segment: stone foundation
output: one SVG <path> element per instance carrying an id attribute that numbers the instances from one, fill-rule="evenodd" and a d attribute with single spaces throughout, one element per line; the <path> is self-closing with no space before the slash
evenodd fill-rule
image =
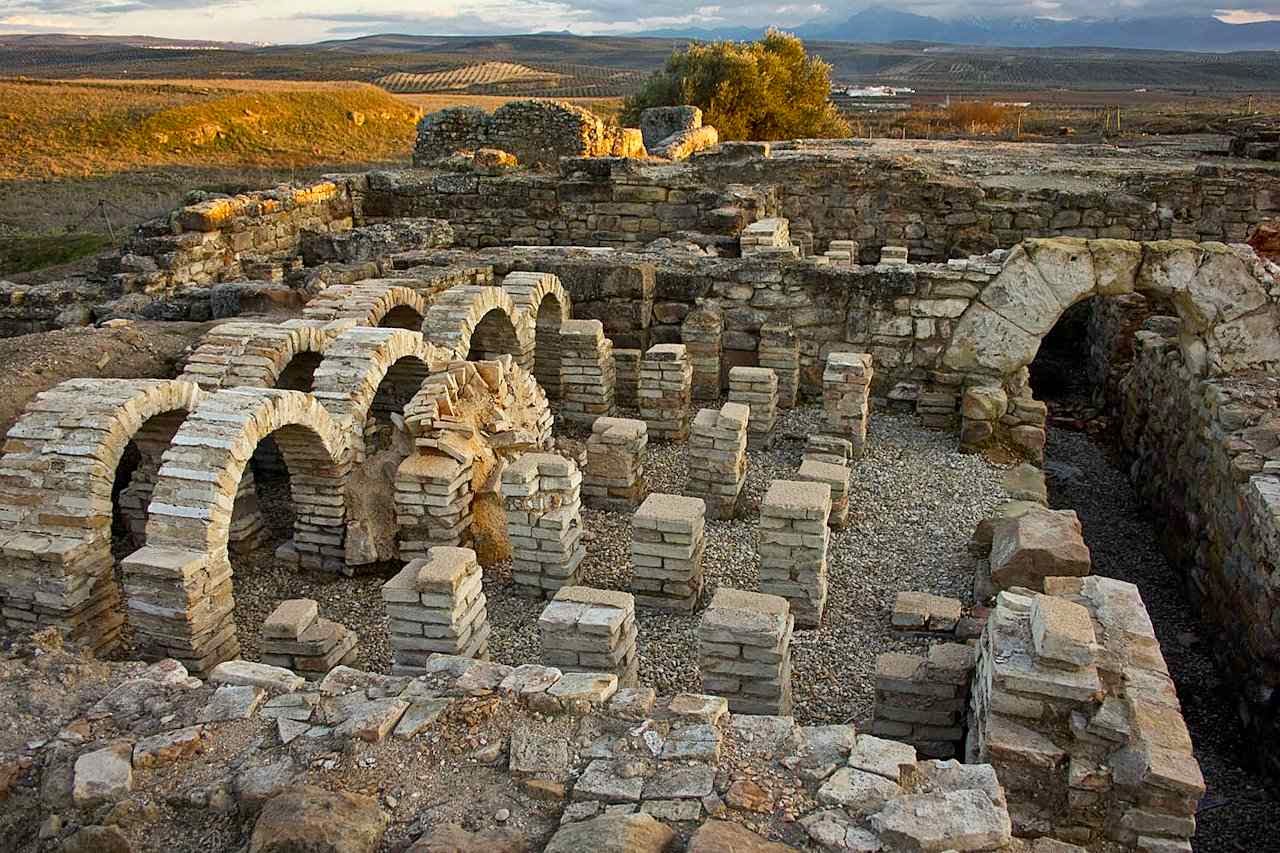
<path id="1" fill-rule="evenodd" d="M 505 468 L 500 479 L 506 513 L 507 531 L 512 547 L 512 569 L 514 582 L 525 593 L 540 597 L 551 597 L 560 587 L 576 585 L 580 564 L 585 556 L 580 513 L 580 495 L 582 476 L 574 462 L 559 455 L 540 453 L 527 453 Z"/>
<path id="2" fill-rule="evenodd" d="M 702 408 L 693 420 L 689 440 L 692 451 L 688 459 L 689 473 L 685 491 L 702 499 L 711 517 L 721 520 L 729 520 L 737 516 L 746 475 L 749 414 L 747 407 L 739 403 L 727 403 L 718 410 Z"/>
<path id="3" fill-rule="evenodd" d="M 595 420 L 586 447 L 586 464 L 583 475 L 582 500 L 585 505 L 609 511 L 626 512 L 632 511 L 640 505 L 648 491 L 644 476 L 644 457 L 648 442 L 646 424 L 642 421 L 624 418 L 600 417 Z"/>
<path id="4" fill-rule="evenodd" d="M 705 538 L 705 503 L 699 498 L 654 493 L 650 495 L 632 517 L 632 578 L 631 585 L 641 606 L 692 612 L 697 606 L 703 587 L 703 554 Z"/>
<path id="5" fill-rule="evenodd" d="M 778 379 L 772 370 L 765 368 L 733 367 L 729 372 L 729 401 L 746 405 L 750 408 L 750 419 L 748 423 L 748 446 L 754 450 L 766 449 L 772 445 L 778 405 Z"/>
<path id="6" fill-rule="evenodd" d="M 578 586 L 566 586 L 558 590 L 553 600 L 543 609 L 538 621 L 543 664 L 568 670 L 606 673 L 616 675 L 618 686 L 629 687 L 636 685 L 638 670 L 636 646 L 637 630 L 634 599 L 630 594 Z"/>
<path id="7" fill-rule="evenodd" d="M 641 419 L 645 420 L 651 438 L 662 441 L 681 442 L 688 439 L 692 369 L 685 346 L 681 344 L 659 344 L 647 350 L 641 363 L 637 402 Z"/>
<path id="8" fill-rule="evenodd" d="M 774 480 L 761 503 L 759 533 L 760 591 L 787 599 L 796 626 L 816 628 L 820 625 L 827 596 L 827 550 L 829 539 L 828 519 L 831 511 L 831 489 L 824 483 Z"/>
<path id="9" fill-rule="evenodd" d="M 791 709 L 791 641 L 794 622 L 786 600 L 778 596 L 753 593 L 721 586 L 703 614 L 698 630 L 699 660 L 703 691 L 727 698 L 731 712 L 749 714 L 789 714 Z"/>

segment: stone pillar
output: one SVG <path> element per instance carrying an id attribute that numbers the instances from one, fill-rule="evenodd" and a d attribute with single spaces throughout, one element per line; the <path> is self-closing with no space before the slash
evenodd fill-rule
<path id="1" fill-rule="evenodd" d="M 575 585 L 578 579 L 579 567 L 585 555 L 580 512 L 580 496 L 582 476 L 574 462 L 557 454 L 527 453 L 505 468 L 502 474 L 501 490 L 506 512 L 507 530 L 513 551 L 512 564 L 513 579 L 520 591 L 537 596 L 549 596 L 562 587 Z"/>
<path id="2" fill-rule="evenodd" d="M 615 404 L 620 407 L 635 408 L 637 404 L 640 367 L 643 354 L 642 350 L 636 349 L 615 349 Z"/>
<path id="3" fill-rule="evenodd" d="M 583 502 L 588 506 L 611 511 L 632 512 L 644 499 L 647 489 L 644 477 L 644 456 L 647 445 L 647 428 L 643 421 L 622 418 L 600 417 L 592 424 L 592 434 L 586 443 L 586 463 L 582 488 Z"/>
<path id="4" fill-rule="evenodd" d="M 830 353 L 823 376 L 824 409 L 826 414 L 828 429 L 837 436 L 845 438 L 851 442 L 855 459 L 861 458 L 865 451 L 870 390 L 873 375 L 872 358 L 870 354 L 856 353 Z"/>
<path id="5" fill-rule="evenodd" d="M 79 542 L 62 536 L 5 530 L 0 536 L 4 564 L 0 572 L 0 599 L 6 630 L 15 633 L 29 633 L 47 626 L 56 627 L 67 640 L 83 643 L 99 655 L 105 655 L 118 646 L 125 617 L 109 544 L 95 541 Z"/>
<path id="6" fill-rule="evenodd" d="M 703 555 L 705 540 L 705 503 L 699 498 L 655 493 L 650 495 L 632 518 L 632 588 L 637 593 L 639 605 L 690 612 L 695 609 L 703 588 Z"/>
<path id="7" fill-rule="evenodd" d="M 356 647 L 359 637 L 342 625 L 319 617 L 317 601 L 309 599 L 294 599 L 282 602 L 267 618 L 262 627 L 259 647 L 261 663 L 285 668 L 302 675 L 319 678 L 338 665 L 354 665 L 357 658 Z"/>
<path id="8" fill-rule="evenodd" d="M 702 401 L 714 401 L 719 399 L 721 390 L 721 365 L 723 326 L 723 313 L 720 307 L 714 303 L 702 303 L 689 313 L 682 324 L 681 338 L 686 347 L 692 369 L 691 392 L 692 399 Z"/>
<path id="9" fill-rule="evenodd" d="M 1008 395 L 1001 386 L 972 386 L 964 390 L 961 401 L 961 434 L 960 445 L 962 451 L 975 452 L 985 447 L 993 438 L 1001 419 L 1008 411 Z"/>
<path id="10" fill-rule="evenodd" d="M 904 266 L 908 264 L 908 247 L 902 246 L 886 246 L 882 246 L 879 264 L 886 266 Z"/>
<path id="11" fill-rule="evenodd" d="M 792 705 L 791 676 L 791 641 L 794 624 L 787 601 L 777 596 L 720 587 L 703 615 L 698 628 L 699 663 L 703 692 L 725 697 L 732 713 L 772 715 L 790 715 Z"/>
<path id="12" fill-rule="evenodd" d="M 395 481 L 395 506 L 399 530 L 398 545 L 401 559 L 423 558 L 434 545 L 459 546 L 467 544 L 472 517 L 473 487 L 473 458 L 471 453 L 454 447 L 459 458 L 431 453 L 412 453 L 398 468 Z"/>
<path id="13" fill-rule="evenodd" d="M 856 266 L 859 262 L 860 246 L 857 240 L 831 240 L 828 245 L 828 250 L 823 254 L 830 259 L 830 263 L 834 266 Z"/>
<path id="14" fill-rule="evenodd" d="M 561 588 L 543 610 L 538 620 L 543 664 L 571 671 L 609 673 L 617 675 L 619 686 L 636 686 L 638 673 L 638 657 L 636 649 L 637 629 L 633 596 L 627 593 L 577 586 L 566 586 Z"/>
<path id="15" fill-rule="evenodd" d="M 598 320 L 568 320 L 561 325 L 560 342 L 560 371 L 562 386 L 561 416 L 568 422 L 590 425 L 597 417 L 608 416 L 613 410 L 616 375 L 612 342 L 604 335 L 602 323 Z"/>
<path id="16" fill-rule="evenodd" d="M 261 514 L 254 477 L 251 465 L 246 465 L 237 489 L 233 509 L 232 517 L 228 532 L 228 548 L 235 553 L 246 553 L 257 549 L 266 542 L 267 533 Z"/>
<path id="17" fill-rule="evenodd" d="M 797 404 L 799 385 L 800 361 L 798 341 L 791 325 L 783 323 L 769 322 L 762 326 L 759 334 L 758 363 L 760 367 L 771 369 L 778 378 L 778 406 L 783 409 L 794 408 Z"/>
<path id="18" fill-rule="evenodd" d="M 487 643 L 491 628 L 487 621 L 486 598 L 482 589 L 482 570 L 472 549 L 439 546 L 430 549 L 427 558 L 413 560 L 382 586 L 381 593 L 388 614 L 393 675 L 415 675 L 424 673 L 429 658 L 436 653 L 479 659 L 488 659 Z"/>
<path id="19" fill-rule="evenodd" d="M 828 519 L 831 509 L 831 489 L 823 483 L 775 480 L 771 484 L 761 505 L 759 533 L 760 588 L 762 592 L 781 596 L 788 601 L 797 625 L 804 627 L 820 626 L 827 595 L 827 550 L 829 539 Z"/>
<path id="20" fill-rule="evenodd" d="M 872 734 L 911 743 L 923 756 L 948 760 L 957 756 L 964 736 L 964 722 L 970 682 L 974 667 L 974 650 L 966 644 L 946 643 L 931 646 L 927 657 L 902 653 L 885 653 L 877 656 Z"/>
<path id="21" fill-rule="evenodd" d="M 727 403 L 718 410 L 703 408 L 693 420 L 690 437 L 690 451 L 687 461 L 689 472 L 686 491 L 703 499 L 711 517 L 722 520 L 733 519 L 739 507 L 746 473 L 749 414 L 747 407 L 740 403 Z"/>
<path id="22" fill-rule="evenodd" d="M 692 372 L 685 345 L 681 344 L 661 344 L 651 347 L 645 354 L 641 366 L 637 400 L 640 416 L 646 422 L 650 437 L 656 440 L 682 442 L 688 437 Z"/>
<path id="23" fill-rule="evenodd" d="M 729 371 L 729 401 L 747 405 L 751 411 L 748 426 L 748 447 L 754 450 L 766 449 L 772 445 L 777 413 L 778 391 L 778 380 L 776 374 L 769 368 L 735 367 Z"/>
<path id="24" fill-rule="evenodd" d="M 145 659 L 176 658 L 193 673 L 206 673 L 219 663 L 238 657 L 240 651 L 233 614 L 234 606 L 231 565 L 225 554 L 216 555 L 203 551 L 147 544 L 120 562 L 128 595 L 130 625 L 135 632 L 136 653 Z"/>
<path id="25" fill-rule="evenodd" d="M 827 524 L 832 528 L 842 528 L 848 523 L 850 470 L 846 466 L 806 459 L 801 462 L 796 478 L 801 481 L 824 483 L 831 488 L 831 509 Z"/>
<path id="26" fill-rule="evenodd" d="M 799 248 L 793 245 L 790 236 L 789 221 L 783 217 L 761 219 L 749 224 L 744 228 L 739 237 L 740 247 L 740 255 L 744 258 L 755 256 L 763 256 L 772 257 L 779 256 L 796 258 L 800 256 Z"/>

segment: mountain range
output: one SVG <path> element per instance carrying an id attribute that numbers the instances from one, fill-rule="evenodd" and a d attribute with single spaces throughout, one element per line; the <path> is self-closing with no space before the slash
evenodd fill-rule
<path id="1" fill-rule="evenodd" d="M 1200 51 L 1280 50 L 1280 20 L 1231 25 L 1211 16 L 1186 16 L 1060 20 L 1045 18 L 1010 18 L 968 17 L 943 19 L 903 12 L 884 6 L 871 6 L 842 19 L 829 17 L 788 28 L 806 39 L 861 43 L 887 43 L 908 41 L 981 46 L 1023 47 L 1092 47 Z M 636 35 L 706 39 L 749 39 L 759 37 L 764 28 L 729 27 L 713 29 L 667 29 L 650 31 Z"/>

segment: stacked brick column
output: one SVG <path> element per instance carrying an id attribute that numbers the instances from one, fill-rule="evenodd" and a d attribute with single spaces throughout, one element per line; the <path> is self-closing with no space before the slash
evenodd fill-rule
<path id="1" fill-rule="evenodd" d="M 567 586 L 561 588 L 543 610 L 538 621 L 544 664 L 568 670 L 616 674 L 621 686 L 633 686 L 637 683 L 638 659 L 636 648 L 637 631 L 634 600 L 630 594 L 578 586 Z"/>
<path id="2" fill-rule="evenodd" d="M 765 449 L 772 445 L 778 402 L 778 376 L 769 368 L 735 367 L 729 371 L 729 401 L 747 405 L 751 411 L 748 427 L 748 447 L 754 450 Z"/>
<path id="3" fill-rule="evenodd" d="M 598 320 L 570 320 L 563 323 L 560 330 L 560 373 L 562 384 L 561 415 L 566 421 L 587 424 L 591 423 L 598 417 L 609 415 L 613 409 L 616 375 L 612 342 L 604 335 L 602 323 Z"/>
<path id="4" fill-rule="evenodd" d="M 873 373 L 872 358 L 869 354 L 857 353 L 830 353 L 823 376 L 824 409 L 829 430 L 838 436 L 848 439 L 853 447 L 854 458 L 861 458 L 865 450 L 870 390 Z"/>
<path id="5" fill-rule="evenodd" d="M 689 428 L 692 370 L 684 344 L 661 344 L 652 347 L 646 352 L 641 364 L 637 403 L 640 416 L 647 424 L 650 437 L 656 440 L 682 442 L 687 439 Z"/>
<path id="6" fill-rule="evenodd" d="M 638 349 L 614 349 L 615 363 L 615 404 L 620 407 L 635 408 L 637 404 L 640 367 L 643 356 L 643 351 Z"/>
<path id="7" fill-rule="evenodd" d="M 830 487 L 831 495 L 831 509 L 828 521 L 829 526 L 833 528 L 843 528 L 847 522 L 849 509 L 849 495 L 850 471 L 847 466 L 812 460 L 807 458 L 802 461 L 796 476 L 799 481 L 823 483 Z"/>
<path id="8" fill-rule="evenodd" d="M 732 519 L 736 514 L 739 506 L 746 473 L 746 452 L 748 440 L 749 410 L 742 403 L 727 403 L 718 410 L 702 408 L 693 420 L 690 437 L 689 474 L 686 491 L 703 499 L 710 517 L 722 520 Z"/>
<path id="9" fill-rule="evenodd" d="M 968 645 L 950 643 L 931 646 L 927 657 L 902 653 L 882 653 L 876 660 L 875 700 L 872 734 L 912 743 L 921 754 L 934 758 L 953 758 L 958 754 L 964 734 L 963 726 L 968 699 L 969 683 L 974 669 L 974 650 Z"/>
<path id="10" fill-rule="evenodd" d="M 556 454 L 527 453 L 503 470 L 501 488 L 506 512 L 507 528 L 513 551 L 512 568 L 514 581 L 524 592 L 546 597 L 564 586 L 576 585 L 580 564 L 585 556 L 580 509 L 581 473 L 572 461 Z"/>
<path id="11" fill-rule="evenodd" d="M 703 303 L 689 313 L 682 324 L 681 338 L 686 347 L 692 369 L 691 392 L 692 399 L 702 401 L 713 401 L 719 399 L 721 388 L 721 368 L 723 325 L 723 313 L 719 306 L 712 303 Z"/>
<path id="12" fill-rule="evenodd" d="M 586 448 L 586 463 L 582 488 L 583 501 L 586 505 L 604 510 L 625 512 L 634 510 L 644 498 L 647 489 L 644 479 L 644 455 L 647 444 L 647 428 L 643 421 L 602 416 L 594 422 Z"/>
<path id="13" fill-rule="evenodd" d="M 632 556 L 633 572 L 632 585 L 639 605 L 690 612 L 695 609 L 703 587 L 703 555 L 705 540 L 705 503 L 699 498 L 654 493 L 647 498 L 632 518 Z"/>
<path id="14" fill-rule="evenodd" d="M 835 436 L 820 434 L 813 434 L 808 436 L 802 459 L 844 466 L 849 466 L 853 459 L 853 447 L 851 441 Z"/>
<path id="15" fill-rule="evenodd" d="M 342 625 L 319 617 L 317 601 L 309 599 L 295 599 L 282 602 L 267 618 L 262 627 L 260 642 L 261 663 L 282 667 L 312 678 L 322 677 L 337 665 L 353 665 L 356 661 L 357 635 Z"/>
<path id="16" fill-rule="evenodd" d="M 388 616 L 394 675 L 421 674 L 432 655 L 437 653 L 487 660 L 490 628 L 487 620 L 486 599 L 482 589 L 482 571 L 472 549 L 439 546 L 431 549 L 427 557 L 413 560 L 380 588 Z"/>
<path id="17" fill-rule="evenodd" d="M 763 325 L 759 333 L 758 362 L 760 367 L 773 370 L 778 380 L 778 406 L 783 409 L 794 408 L 797 403 L 799 384 L 800 360 L 798 340 L 792 327 L 788 324 L 771 322 Z"/>
<path id="18" fill-rule="evenodd" d="M 430 548 L 437 545 L 456 546 L 465 545 L 472 520 L 473 479 L 473 454 L 463 448 L 449 447 L 457 452 L 452 456 L 429 454 L 412 454 L 397 468 L 395 503 L 399 533 L 399 549 L 402 559 L 425 557 Z"/>
<path id="19" fill-rule="evenodd" d="M 720 587 L 703 615 L 698 628 L 699 663 L 703 692 L 725 697 L 732 713 L 776 715 L 790 715 L 792 702 L 791 681 L 791 642 L 794 624 L 787 601 L 781 597 Z"/>
<path id="20" fill-rule="evenodd" d="M 828 519 L 831 508 L 831 489 L 823 483 L 774 480 L 761 504 L 759 533 L 760 587 L 762 592 L 780 596 L 788 601 L 797 625 L 804 627 L 820 626 L 827 595 L 827 550 L 829 539 Z"/>

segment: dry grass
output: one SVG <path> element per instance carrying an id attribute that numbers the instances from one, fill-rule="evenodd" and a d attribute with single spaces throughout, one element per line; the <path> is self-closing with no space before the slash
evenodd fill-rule
<path id="1" fill-rule="evenodd" d="M 411 150 L 418 111 L 374 86 L 354 83 L 309 83 L 200 81 L 116 82 L 0 80 L 0 181 L 103 175 L 149 168 L 182 166 L 211 167 L 304 168 L 308 165 L 405 161 Z"/>

